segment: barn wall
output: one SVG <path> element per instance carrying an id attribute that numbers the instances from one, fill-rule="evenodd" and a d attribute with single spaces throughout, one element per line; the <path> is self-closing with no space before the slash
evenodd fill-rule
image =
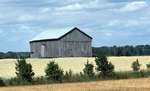
<path id="1" fill-rule="evenodd" d="M 61 44 L 59 51 L 61 56 L 64 57 L 83 57 L 92 56 L 92 50 L 91 43 L 92 39 L 86 36 L 82 33 L 78 31 L 74 31 L 64 37 L 60 40 L 60 46 Z"/>
<path id="2" fill-rule="evenodd" d="M 31 52 L 33 52 L 31 55 L 32 58 L 40 58 L 41 56 L 41 46 L 44 45 L 45 45 L 45 57 L 58 57 L 59 53 L 59 48 L 58 50 L 59 46 L 58 41 L 48 41 L 44 42 L 38 42 L 30 43 L 31 47 Z"/>
<path id="3" fill-rule="evenodd" d="M 91 42 L 91 38 L 90 38 L 86 36 L 82 33 L 77 30 L 75 30 L 73 31 L 61 39 L 63 41 L 87 41 Z"/>

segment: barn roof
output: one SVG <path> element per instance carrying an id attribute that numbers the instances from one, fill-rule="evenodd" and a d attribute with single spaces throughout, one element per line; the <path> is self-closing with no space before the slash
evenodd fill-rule
<path id="1" fill-rule="evenodd" d="M 45 41 L 56 40 L 60 39 L 70 33 L 75 30 L 77 30 L 84 34 L 86 36 L 92 39 L 92 37 L 87 34 L 79 29 L 79 28 L 76 27 L 72 29 L 68 28 L 64 29 L 57 29 L 52 31 L 48 30 L 50 31 L 45 31 L 35 37 L 31 40 L 30 39 L 30 44 L 32 42 L 36 42 Z"/>

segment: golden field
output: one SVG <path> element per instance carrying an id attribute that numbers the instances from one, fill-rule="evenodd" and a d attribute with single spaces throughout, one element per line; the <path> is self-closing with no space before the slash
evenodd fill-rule
<path id="1" fill-rule="evenodd" d="M 67 83 L 59 84 L 43 85 L 28 86 L 24 86 L 8 87 L 2 87 L 1 86 L 0 91 L 150 91 L 150 78 L 146 78 L 142 79 L 136 79 L 122 80 L 118 80 L 102 81 L 87 82 L 77 83 Z"/>
<path id="2" fill-rule="evenodd" d="M 27 62 L 32 64 L 34 72 L 35 72 L 35 76 L 43 76 L 45 75 L 44 71 L 46 67 L 47 63 L 49 63 L 49 61 L 53 61 L 55 60 L 64 71 L 68 71 L 70 69 L 75 73 L 83 72 L 82 71 L 83 67 L 84 69 L 84 65 L 89 59 L 89 62 L 95 65 L 95 61 L 94 63 L 95 58 L 56 58 L 54 59 L 27 59 Z M 142 65 L 142 69 L 145 69 L 146 68 L 145 65 L 150 62 L 150 56 L 134 56 L 132 57 L 108 57 L 108 60 L 112 62 L 115 66 L 115 71 L 128 71 L 132 70 L 131 67 L 132 62 L 136 60 L 137 59 L 139 59 L 139 61 Z M 1 59 L 0 62 L 0 77 L 5 78 L 9 78 L 14 77 L 16 76 L 15 71 L 15 67 L 16 59 Z"/>

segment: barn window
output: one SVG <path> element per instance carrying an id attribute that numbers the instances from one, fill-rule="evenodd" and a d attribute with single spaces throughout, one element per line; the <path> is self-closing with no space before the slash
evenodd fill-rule
<path id="1" fill-rule="evenodd" d="M 41 45 L 41 57 L 45 57 L 45 45 Z"/>

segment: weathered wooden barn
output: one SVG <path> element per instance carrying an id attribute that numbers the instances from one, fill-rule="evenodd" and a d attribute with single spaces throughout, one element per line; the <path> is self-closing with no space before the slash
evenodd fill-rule
<path id="1" fill-rule="evenodd" d="M 92 41 L 92 37 L 87 34 L 79 29 L 77 28 L 73 28 L 73 29 L 65 31 L 54 31 L 55 33 L 52 32 L 49 36 L 48 33 L 46 33 L 47 35 L 42 34 L 35 38 L 30 41 L 31 57 L 34 58 L 46 58 L 51 57 L 49 58 L 64 57 L 88 57 L 92 56 L 92 49 L 91 45 Z"/>

